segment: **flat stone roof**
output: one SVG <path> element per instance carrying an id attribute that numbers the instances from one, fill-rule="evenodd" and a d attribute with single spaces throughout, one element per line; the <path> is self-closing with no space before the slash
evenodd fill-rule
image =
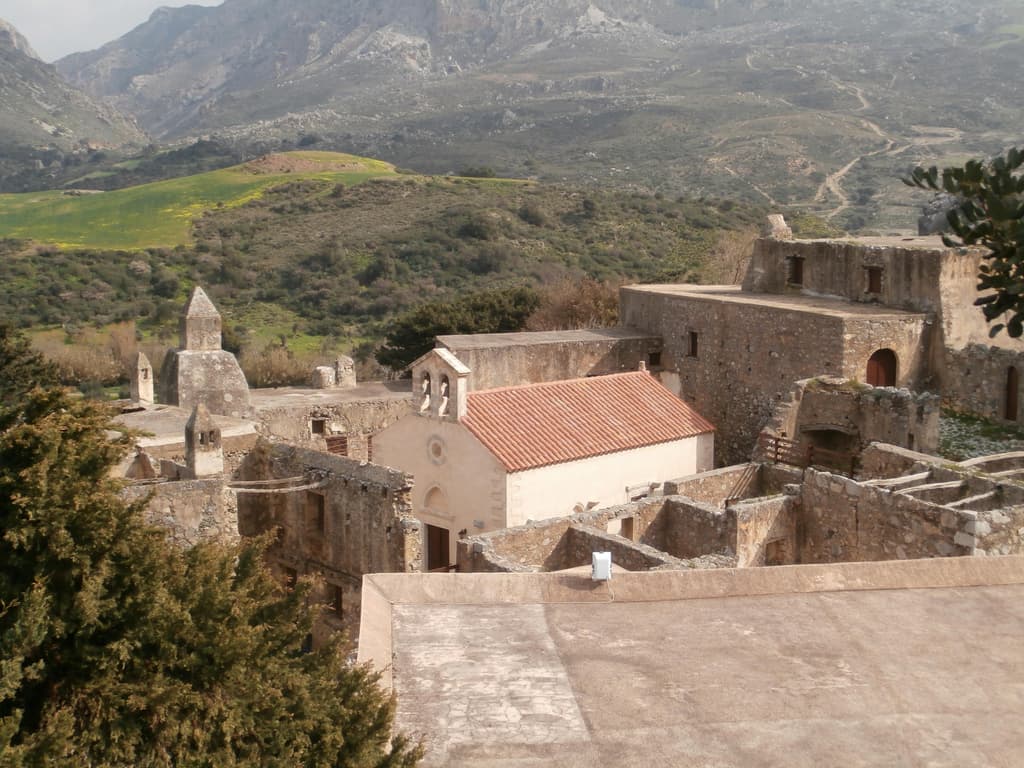
<path id="1" fill-rule="evenodd" d="M 171 405 L 156 404 L 148 406 L 141 410 L 118 414 L 113 420 L 133 429 L 151 434 L 137 439 L 137 445 L 143 448 L 184 444 L 185 426 L 191 415 L 190 411 Z M 254 421 L 238 419 L 214 414 L 211 418 L 221 431 L 223 440 L 257 434 Z"/>
<path id="2" fill-rule="evenodd" d="M 784 310 L 841 317 L 855 317 L 926 318 L 925 313 L 908 311 L 872 303 L 855 302 L 845 298 L 802 294 L 778 294 L 746 292 L 735 286 L 711 286 L 680 284 L 647 284 L 625 286 L 624 290 L 642 293 L 653 293 L 692 299 L 769 307 Z"/>
<path id="3" fill-rule="evenodd" d="M 617 328 L 558 331 L 518 332 L 501 333 L 438 336 L 437 341 L 443 346 L 453 351 L 501 347 L 534 346 L 545 344 L 611 342 L 627 340 L 650 341 L 661 342 L 661 337 L 634 329 Z"/>
<path id="4" fill-rule="evenodd" d="M 1015 765 L 1024 751 L 1024 557 L 967 558 L 680 572 L 616 573 L 610 583 L 595 583 L 579 574 L 381 574 L 364 577 L 360 660 L 373 660 L 398 694 L 397 728 L 427 744 L 426 766 L 675 766 L 908 766 Z"/>
<path id="5" fill-rule="evenodd" d="M 807 243 L 813 243 L 817 242 L 826 243 L 850 244 L 870 248 L 899 248 L 915 250 L 944 252 L 962 250 L 958 248 L 952 248 L 945 246 L 940 235 L 921 235 L 905 234 L 899 235 L 801 239 L 796 238 L 784 242 Z M 983 252 L 987 249 L 976 246 L 968 246 L 965 250 L 978 250 Z"/>
<path id="6" fill-rule="evenodd" d="M 257 411 L 293 407 L 313 407 L 319 405 L 325 405 L 376 400 L 397 400 L 411 397 L 412 385 L 410 379 L 381 382 L 364 382 L 352 388 L 319 389 L 290 387 L 250 389 L 250 402 Z"/>

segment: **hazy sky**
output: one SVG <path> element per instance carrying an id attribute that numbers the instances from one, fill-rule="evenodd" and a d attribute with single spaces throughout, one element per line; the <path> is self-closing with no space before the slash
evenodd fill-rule
<path id="1" fill-rule="evenodd" d="M 94 49 L 124 34 L 147 19 L 155 8 L 162 6 L 203 5 L 219 5 L 222 0 L 119 0 L 0 0 L 0 16 L 15 26 L 44 60 L 51 61 L 70 53 Z"/>

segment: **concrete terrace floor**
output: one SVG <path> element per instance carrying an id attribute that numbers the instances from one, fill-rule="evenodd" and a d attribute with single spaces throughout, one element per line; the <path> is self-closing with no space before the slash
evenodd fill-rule
<path id="1" fill-rule="evenodd" d="M 628 285 L 624 290 L 640 293 L 653 293 L 670 296 L 684 296 L 688 298 L 769 307 L 784 310 L 830 315 L 840 317 L 915 318 L 926 318 L 924 313 L 902 310 L 874 303 L 855 302 L 842 298 L 801 294 L 784 294 L 758 293 L 744 291 L 738 286 L 704 286 L 681 284 Z"/>
<path id="2" fill-rule="evenodd" d="M 378 400 L 398 400 L 411 398 L 412 385 L 409 379 L 381 382 L 360 382 L 355 387 L 345 388 L 319 389 L 292 387 L 250 389 L 250 400 L 254 410 L 258 412 L 272 409 L 292 407 L 306 407 Z"/>
<path id="3" fill-rule="evenodd" d="M 567 574 L 373 575 L 365 581 L 360 659 L 384 658 L 394 663 L 386 677 L 398 694 L 397 728 L 427 741 L 426 766 L 689 766 L 1017 766 L 1024 761 L 1024 558 L 954 558 L 937 560 L 692 572 L 616 574 L 609 587 Z"/>

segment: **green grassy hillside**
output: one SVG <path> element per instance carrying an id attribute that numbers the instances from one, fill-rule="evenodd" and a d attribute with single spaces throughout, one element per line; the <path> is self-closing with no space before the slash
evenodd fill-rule
<path id="1" fill-rule="evenodd" d="M 368 179 L 396 175 L 394 167 L 384 162 L 332 152 L 292 152 L 269 156 L 230 168 L 108 192 L 76 194 L 58 191 L 0 195 L 0 233 L 9 238 L 30 239 L 64 248 L 113 249 L 138 249 L 150 247 L 171 247 L 189 243 L 193 218 L 210 208 L 237 206 L 257 198 L 268 188 L 295 179 L 314 180 L 336 184 L 354 184 Z"/>

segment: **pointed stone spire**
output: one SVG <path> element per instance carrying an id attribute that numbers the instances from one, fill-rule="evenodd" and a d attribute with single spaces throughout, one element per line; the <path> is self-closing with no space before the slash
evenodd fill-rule
<path id="1" fill-rule="evenodd" d="M 196 405 L 186 425 L 185 432 L 186 464 L 189 477 L 200 478 L 221 475 L 224 470 L 221 430 L 216 425 L 207 407 L 201 403 Z"/>
<path id="2" fill-rule="evenodd" d="M 221 317 L 216 308 L 201 287 L 196 286 L 185 310 L 181 325 L 181 345 L 184 350 L 193 351 L 208 351 L 221 349 L 222 339 L 221 335 L 222 325 Z"/>
<path id="3" fill-rule="evenodd" d="M 154 404 L 154 386 L 153 367 L 145 354 L 140 351 L 136 355 L 134 367 L 131 374 L 131 401 L 143 404 Z"/>

